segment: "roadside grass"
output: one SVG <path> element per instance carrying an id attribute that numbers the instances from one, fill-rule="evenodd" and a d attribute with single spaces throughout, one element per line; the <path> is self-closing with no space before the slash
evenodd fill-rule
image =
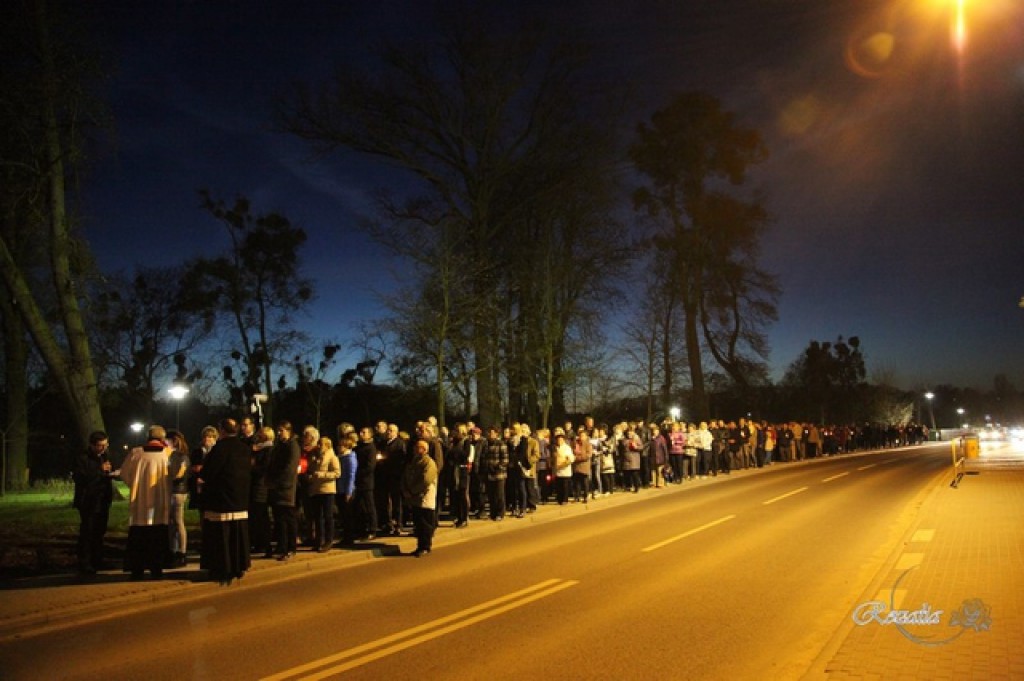
<path id="1" fill-rule="evenodd" d="M 38 485 L 26 491 L 9 492 L 0 498 L 0 581 L 32 576 L 74 572 L 77 568 L 76 548 L 79 526 L 78 511 L 72 507 L 73 487 L 65 481 Z M 126 487 L 118 480 L 115 484 L 121 493 L 112 504 L 105 541 L 105 559 L 110 565 L 119 566 L 123 557 L 127 534 L 129 513 Z M 198 513 L 190 510 L 185 514 L 192 546 L 198 539 Z"/>

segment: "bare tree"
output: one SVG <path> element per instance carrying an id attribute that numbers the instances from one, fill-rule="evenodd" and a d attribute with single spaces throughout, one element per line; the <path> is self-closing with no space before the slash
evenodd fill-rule
<path id="1" fill-rule="evenodd" d="M 306 238 L 305 232 L 279 213 L 254 215 L 248 200 L 239 196 L 231 207 L 202 191 L 203 208 L 224 225 L 230 240 L 230 247 L 225 254 L 215 258 L 198 258 L 189 265 L 182 288 L 188 297 L 183 303 L 185 309 L 232 330 L 238 344 L 231 354 L 243 363 L 243 375 L 239 384 L 229 366 L 225 373 L 235 406 L 258 393 L 273 395 L 275 385 L 272 374 L 274 364 L 288 365 L 287 352 L 303 335 L 290 324 L 294 317 L 313 296 L 312 282 L 300 275 L 299 251 Z M 264 414 L 267 421 L 273 421 L 273 401 L 267 403 Z"/>
<path id="2" fill-rule="evenodd" d="M 93 343 L 101 369 L 100 376 L 106 371 L 112 372 L 109 383 L 118 384 L 124 389 L 129 400 L 136 404 L 147 418 L 152 418 L 152 404 L 160 381 L 187 377 L 189 370 L 183 368 L 186 355 L 196 350 L 210 336 L 211 328 L 205 319 L 191 316 L 184 307 L 180 288 L 184 273 L 184 266 L 174 267 L 140 267 L 132 276 L 114 275 L 106 279 L 95 294 L 91 312 Z"/>
<path id="3" fill-rule="evenodd" d="M 530 267 L 527 279 L 546 274 L 543 245 L 531 235 L 546 235 L 564 225 L 599 224 L 580 213 L 552 212 L 556 197 L 581 205 L 571 176 L 597 172 L 605 166 L 599 163 L 581 164 L 578 149 L 599 149 L 585 133 L 587 119 L 572 94 L 579 92 L 580 53 L 540 31 L 480 30 L 480 17 L 470 12 L 463 16 L 448 15 L 436 44 L 384 48 L 372 70 L 343 67 L 331 85 L 314 90 L 302 86 L 278 109 L 281 127 L 307 141 L 321 154 L 347 148 L 398 166 L 420 181 L 413 201 L 388 203 L 385 217 L 401 234 L 390 233 L 384 244 L 406 244 L 420 232 L 430 239 L 412 259 L 425 267 L 430 287 L 424 289 L 417 339 L 432 341 L 421 349 L 431 354 L 441 409 L 448 357 L 466 358 L 450 341 L 467 337 L 471 351 L 471 375 L 481 423 L 496 423 L 503 413 L 502 385 L 520 395 L 530 391 L 529 362 L 521 352 L 530 344 L 526 332 L 548 332 L 549 387 L 557 403 L 561 354 L 558 337 L 568 329 L 581 294 L 593 292 L 594 286 L 567 287 L 546 297 L 551 315 L 542 331 L 530 303 L 543 297 L 534 294 L 511 271 L 525 261 Z M 551 263 L 556 271 L 567 264 Z M 460 368 L 455 380 L 467 374 Z"/>

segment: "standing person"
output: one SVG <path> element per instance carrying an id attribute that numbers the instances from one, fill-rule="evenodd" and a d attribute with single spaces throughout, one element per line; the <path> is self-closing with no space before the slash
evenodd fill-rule
<path id="1" fill-rule="evenodd" d="M 726 424 L 720 421 L 720 428 L 724 445 L 722 452 L 722 457 L 725 462 L 724 466 L 726 474 L 731 474 L 731 470 L 738 470 L 741 465 L 743 439 L 740 433 L 739 427 L 733 420 Z"/>
<path id="2" fill-rule="evenodd" d="M 710 430 L 707 422 L 701 421 L 698 428 L 696 443 L 699 461 L 699 477 L 703 478 L 710 474 L 715 464 L 713 453 L 714 441 L 714 436 Z M 717 467 L 714 468 L 717 475 Z"/>
<path id="3" fill-rule="evenodd" d="M 634 493 L 638 493 L 642 485 L 641 469 L 643 444 L 633 427 L 629 426 L 620 443 L 623 480 L 623 489 L 629 489 Z"/>
<path id="4" fill-rule="evenodd" d="M 686 453 L 685 455 L 687 438 L 683 428 L 683 424 L 678 421 L 672 421 L 668 435 L 670 464 L 673 472 L 673 476 L 675 484 L 681 484 L 686 477 L 685 466 Z"/>
<path id="5" fill-rule="evenodd" d="M 377 505 L 378 534 L 399 536 L 402 525 L 402 505 L 401 482 L 406 461 L 405 443 L 399 436 L 399 429 L 397 425 L 384 423 L 385 434 L 383 438 L 378 437 L 376 443 L 378 455 L 375 471 L 375 494 Z M 379 422 L 376 431 L 380 431 L 381 426 Z"/>
<path id="6" fill-rule="evenodd" d="M 538 429 L 535 439 L 538 445 L 539 455 L 536 467 L 537 471 L 538 494 L 540 503 L 547 503 L 552 493 L 554 484 L 554 478 L 552 464 L 552 447 L 550 439 L 550 431 L 545 428 Z"/>
<path id="7" fill-rule="evenodd" d="M 641 482 L 641 486 L 645 489 L 649 487 L 651 483 L 651 470 L 650 451 L 648 445 L 650 442 L 650 431 L 643 421 L 638 421 L 634 428 L 634 432 L 639 439 L 641 446 L 639 455 L 640 461 L 640 466 L 639 473 Z"/>
<path id="8" fill-rule="evenodd" d="M 603 493 L 603 483 L 601 472 L 603 455 L 605 450 L 605 438 L 600 427 L 597 427 L 592 430 L 588 430 L 592 452 L 591 458 L 590 481 L 591 499 L 595 499 Z"/>
<path id="9" fill-rule="evenodd" d="M 523 436 L 521 427 L 518 423 L 513 425 L 510 436 L 506 441 L 506 446 L 509 456 L 509 463 L 507 467 L 506 495 L 511 512 L 514 517 L 520 518 L 524 517 L 526 506 L 526 485 L 525 476 L 528 465 L 526 440 Z"/>
<path id="10" fill-rule="evenodd" d="M 277 438 L 272 449 L 266 473 L 266 479 L 268 502 L 272 510 L 277 560 L 282 561 L 290 560 L 295 555 L 297 548 L 297 537 L 296 494 L 300 453 L 300 447 L 293 434 L 292 424 L 285 419 L 277 423 Z M 269 552 L 265 557 L 270 558 Z"/>
<path id="11" fill-rule="evenodd" d="M 355 448 L 358 464 L 355 483 L 355 508 L 359 535 L 371 540 L 375 539 L 378 525 L 374 495 L 375 475 L 375 470 L 377 459 L 377 451 L 373 438 L 373 429 L 369 427 L 364 427 L 359 430 L 358 437 L 359 441 Z"/>
<path id="12" fill-rule="evenodd" d="M 489 502 L 489 516 L 492 521 L 502 521 L 505 514 L 505 488 L 509 458 L 507 447 L 501 436 L 499 428 L 493 426 L 488 429 L 488 438 L 483 450 L 483 455 L 481 463 L 481 475 L 486 476 L 487 484 L 487 494 Z"/>
<path id="13" fill-rule="evenodd" d="M 378 452 L 383 453 L 384 448 L 388 438 L 388 423 L 384 420 L 379 420 L 374 427 L 374 442 Z"/>
<path id="14" fill-rule="evenodd" d="M 760 430 L 763 434 L 763 461 L 762 466 L 767 466 L 772 464 L 772 456 L 777 444 L 777 433 L 774 425 L 770 425 L 764 420 Z"/>
<path id="15" fill-rule="evenodd" d="M 436 500 L 438 473 L 436 465 L 429 455 L 430 443 L 421 439 L 415 442 L 412 456 L 404 469 L 402 487 L 405 504 L 411 509 L 417 543 L 417 547 L 411 555 L 418 558 L 430 554 L 432 547 L 432 540 L 435 529 L 436 516 L 434 510 Z"/>
<path id="16" fill-rule="evenodd" d="M 435 527 L 439 526 L 442 512 L 447 510 L 449 518 L 455 522 L 459 502 L 456 498 L 459 493 L 457 487 L 461 471 L 455 461 L 462 456 L 461 450 L 468 435 L 468 427 L 462 423 L 457 423 L 452 431 L 442 428 L 439 439 L 441 443 L 445 465 L 438 470 L 438 487 L 435 508 L 436 523 Z"/>
<path id="17" fill-rule="evenodd" d="M 75 458 L 73 466 L 74 496 L 73 505 L 79 512 L 80 524 L 77 548 L 78 568 L 81 574 L 92 575 L 106 567 L 103 560 L 103 542 L 109 520 L 109 512 L 112 502 L 112 482 L 114 475 L 113 468 L 108 456 L 109 438 L 104 431 L 95 431 L 89 435 L 87 448 Z"/>
<path id="18" fill-rule="evenodd" d="M 354 542 L 356 532 L 355 528 L 354 509 L 353 501 L 358 463 L 354 448 L 358 442 L 358 437 L 353 433 L 339 435 L 338 449 L 341 474 L 336 486 L 336 503 L 341 524 L 341 545 L 350 547 Z"/>
<path id="19" fill-rule="evenodd" d="M 602 443 L 601 459 L 600 463 L 601 489 L 603 495 L 611 495 L 614 489 L 615 467 L 615 452 L 616 444 L 613 438 L 608 436 L 606 425 L 602 425 L 597 431 L 599 439 Z"/>
<path id="20" fill-rule="evenodd" d="M 748 428 L 749 432 L 748 443 L 748 459 L 749 467 L 759 467 L 763 458 L 762 453 L 759 448 L 763 445 L 763 435 L 760 431 L 758 424 L 753 421 L 748 421 Z"/>
<path id="21" fill-rule="evenodd" d="M 661 432 L 660 427 L 656 424 L 652 424 L 650 428 L 650 439 L 647 445 L 649 464 L 650 462 L 650 471 L 655 488 L 665 487 L 664 469 L 668 462 L 669 453 L 667 443 Z"/>
<path id="22" fill-rule="evenodd" d="M 756 432 L 752 431 L 753 423 L 749 422 L 744 418 L 740 417 L 737 428 L 739 448 L 737 465 L 733 467 L 746 469 L 754 465 L 753 458 L 754 445 L 756 444 Z M 752 442 L 751 436 L 754 434 L 755 438 Z"/>
<path id="23" fill-rule="evenodd" d="M 446 474 L 445 469 L 445 443 L 438 430 L 436 417 L 430 416 L 427 421 L 419 422 L 417 428 L 418 436 L 428 442 L 430 456 L 433 460 L 437 468 L 439 479 L 439 486 L 443 485 Z M 440 513 L 440 503 L 436 503 L 435 508 L 435 521 L 439 521 Z M 438 498 L 443 500 L 443 490 L 439 490 Z"/>
<path id="24" fill-rule="evenodd" d="M 573 447 L 574 460 L 572 467 L 573 494 L 575 502 L 583 502 L 587 501 L 590 483 L 591 461 L 593 450 L 588 432 L 581 426 L 578 430 Z"/>
<path id="25" fill-rule="evenodd" d="M 251 460 L 249 522 L 251 549 L 254 553 L 265 555 L 272 553 L 272 539 L 266 479 L 266 473 L 275 439 L 274 429 L 270 427 L 263 427 L 257 431 L 251 447 Z"/>
<path id="26" fill-rule="evenodd" d="M 456 429 L 457 439 L 450 448 L 447 464 L 454 472 L 454 486 L 452 492 L 452 505 L 451 512 L 454 522 L 454 527 L 458 528 L 465 527 L 468 523 L 470 504 L 471 471 L 481 449 L 481 441 L 478 428 L 470 432 L 466 424 L 457 424 Z"/>
<path id="27" fill-rule="evenodd" d="M 318 429 L 312 426 L 305 426 L 301 438 L 300 458 L 298 472 L 296 509 L 298 514 L 298 532 L 299 538 L 303 544 L 316 548 L 318 542 L 312 520 L 313 516 L 309 494 L 309 460 L 318 452 L 320 437 Z"/>
<path id="28" fill-rule="evenodd" d="M 802 425 L 796 422 L 791 422 L 790 429 L 792 434 L 791 445 L 794 456 L 790 460 L 798 460 L 802 461 L 805 457 L 804 429 Z"/>
<path id="29" fill-rule="evenodd" d="M 783 461 L 792 462 L 796 460 L 796 448 L 792 424 L 781 424 L 777 431 L 779 446 L 781 450 L 780 454 Z"/>
<path id="30" fill-rule="evenodd" d="M 201 560 L 201 567 L 206 568 L 213 579 L 225 583 L 242 577 L 251 565 L 248 517 L 251 481 L 251 449 L 239 437 L 239 428 L 235 419 L 227 418 L 219 423 L 220 439 L 208 455 L 203 467 L 204 505 L 203 513 L 204 525 Z"/>
<path id="31" fill-rule="evenodd" d="M 572 479 L 572 465 L 575 459 L 572 447 L 566 441 L 565 434 L 559 429 L 555 429 L 554 442 L 551 448 L 551 467 L 554 472 L 557 501 L 560 506 L 568 503 L 569 491 Z"/>
<path id="32" fill-rule="evenodd" d="M 692 423 L 688 423 L 684 451 L 685 457 L 683 471 L 688 480 L 692 480 L 697 478 L 698 474 L 698 454 L 700 439 L 698 433 L 696 424 Z"/>
<path id="33" fill-rule="evenodd" d="M 212 426 L 205 426 L 200 432 L 200 444 L 190 454 L 190 473 L 188 482 L 189 488 L 189 509 L 202 510 L 202 491 L 200 483 L 202 466 L 206 456 L 216 443 L 218 438 L 218 430 Z"/>
<path id="34" fill-rule="evenodd" d="M 482 436 L 482 431 L 479 427 L 471 426 L 469 430 L 471 439 L 474 444 L 474 458 L 470 466 L 470 514 L 476 519 L 481 519 L 486 501 L 486 475 L 482 468 L 486 441 Z"/>
<path id="35" fill-rule="evenodd" d="M 822 439 L 820 430 L 816 424 L 812 423 L 806 426 L 805 431 L 805 446 L 807 458 L 815 458 L 823 455 L 821 449 Z"/>
<path id="36" fill-rule="evenodd" d="M 525 443 L 525 459 L 528 466 L 524 474 L 526 489 L 526 514 L 535 512 L 540 500 L 540 495 L 538 487 L 538 466 L 542 460 L 541 444 L 537 437 L 534 437 L 528 424 L 522 423 L 521 428 L 522 435 L 521 446 Z"/>
<path id="37" fill-rule="evenodd" d="M 181 432 L 173 432 L 170 439 L 173 449 L 168 462 L 168 482 L 170 486 L 170 504 L 169 546 L 170 552 L 167 563 L 167 567 L 184 567 L 187 563 L 187 532 L 185 517 L 188 495 L 188 479 L 190 452 L 187 442 Z"/>
<path id="38" fill-rule="evenodd" d="M 256 424 L 254 420 L 251 416 L 245 416 L 240 419 L 240 439 L 245 445 L 250 447 L 256 443 L 259 436 Z"/>
<path id="39" fill-rule="evenodd" d="M 147 444 L 131 450 L 121 469 L 121 478 L 129 487 L 129 529 L 125 557 L 125 571 L 129 571 L 133 580 L 141 579 L 148 568 L 153 578 L 161 578 L 169 543 L 168 527 L 171 491 L 168 482 L 168 462 L 173 449 L 166 444 L 166 431 L 162 426 L 154 425 L 149 428 Z"/>
<path id="40" fill-rule="evenodd" d="M 317 538 L 319 544 L 314 547 L 317 552 L 324 553 L 329 551 L 334 541 L 334 500 L 337 489 L 337 481 L 341 475 L 341 466 L 329 437 L 320 437 L 319 446 L 309 460 L 309 493 L 310 505 L 313 515 L 314 534 Z"/>

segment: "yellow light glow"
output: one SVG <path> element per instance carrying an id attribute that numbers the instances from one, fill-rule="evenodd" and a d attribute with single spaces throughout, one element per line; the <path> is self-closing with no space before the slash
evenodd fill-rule
<path id="1" fill-rule="evenodd" d="M 953 25 L 952 36 L 953 45 L 957 52 L 962 55 L 966 49 L 967 39 L 967 35 L 965 13 L 966 0 L 957 0 L 956 5 L 956 11 Z"/>

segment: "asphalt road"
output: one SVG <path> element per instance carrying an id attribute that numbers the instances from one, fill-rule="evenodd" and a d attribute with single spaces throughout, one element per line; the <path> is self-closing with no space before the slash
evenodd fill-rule
<path id="1" fill-rule="evenodd" d="M 426 558 L 393 556 L 278 583 L 222 590 L 202 600 L 144 608 L 109 619 L 0 644 L 3 679 L 284 679 L 347 677 L 359 679 L 799 679 L 863 595 L 870 582 L 896 550 L 925 493 L 943 481 L 950 465 L 948 443 L 784 466 L 723 480 L 644 491 L 632 504 L 598 499 L 588 512 L 442 547 Z"/>

